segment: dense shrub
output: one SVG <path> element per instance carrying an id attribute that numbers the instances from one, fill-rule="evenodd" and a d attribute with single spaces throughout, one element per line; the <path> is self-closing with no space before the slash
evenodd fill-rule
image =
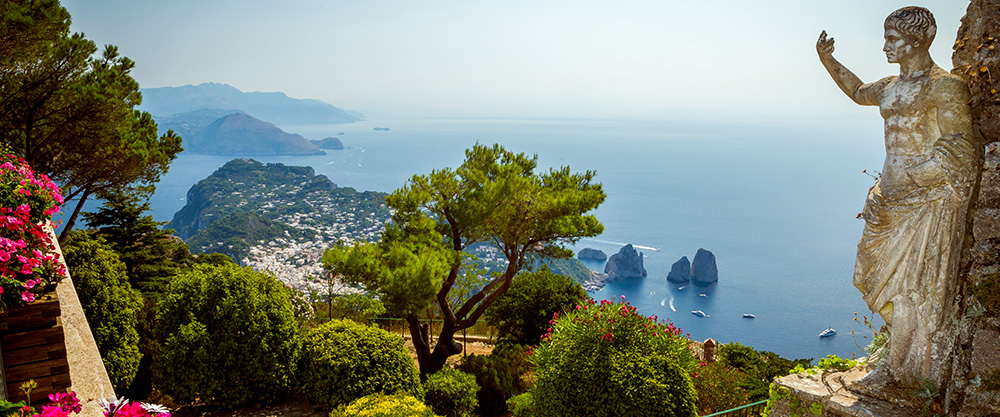
<path id="1" fill-rule="evenodd" d="M 513 396 L 524 392 L 527 387 L 522 378 L 532 367 L 526 347 L 519 345 L 499 344 L 488 357 L 474 354 L 464 357 L 458 369 L 464 372 L 474 375 L 480 388 L 477 397 L 476 413 L 482 416 L 497 416 L 502 415 L 508 411 L 507 400 Z"/>
<path id="2" fill-rule="evenodd" d="M 202 263 L 176 277 L 161 300 L 157 315 L 159 340 L 164 342 L 154 361 L 154 381 L 161 391 L 179 401 L 188 402 L 198 399 L 205 404 L 229 407 L 240 405 L 269 403 L 283 398 L 290 389 L 299 350 L 299 341 L 292 303 L 284 286 L 272 276 L 233 265 L 213 266 Z"/>
<path id="3" fill-rule="evenodd" d="M 74 285 L 110 378 L 115 390 L 120 393 L 127 389 L 135 376 L 142 356 L 139 348 L 138 315 L 143 306 L 143 299 L 139 291 L 132 288 L 126 275 L 126 267 L 115 252 L 102 240 L 92 238 L 88 233 L 73 232 L 64 250 L 64 255 L 74 281 Z"/>
<path id="4" fill-rule="evenodd" d="M 591 301 L 579 309 L 553 319 L 551 334 L 543 336 L 543 341 L 534 352 L 537 380 L 533 393 L 534 403 L 542 405 L 535 410 L 538 416 L 669 416 L 696 416 L 696 395 L 690 375 L 698 365 L 688 346 L 689 342 L 671 323 L 658 321 L 655 317 L 640 316 L 623 298 L 621 302 L 602 301 L 598 306 Z"/>
<path id="5" fill-rule="evenodd" d="M 510 398 L 507 403 L 507 405 L 514 417 L 535 417 L 535 406 L 533 397 L 530 391 Z"/>
<path id="6" fill-rule="evenodd" d="M 746 377 L 739 385 L 748 394 L 748 400 L 752 402 L 769 398 L 769 387 L 774 378 L 787 375 L 792 368 L 799 364 L 809 368 L 812 359 L 804 359 L 788 360 L 772 352 L 765 351 L 759 352 L 752 347 L 743 345 L 737 342 L 733 342 L 718 346 L 717 352 L 719 362 L 744 373 Z"/>
<path id="7" fill-rule="evenodd" d="M 546 333 L 553 313 L 566 311 L 583 302 L 588 296 L 580 285 L 567 276 L 552 273 L 547 266 L 542 266 L 539 270 L 522 272 L 515 277 L 509 290 L 488 309 L 484 316 L 488 323 L 496 328 L 500 339 L 518 344 L 533 345 L 538 344 L 542 335 Z"/>
<path id="8" fill-rule="evenodd" d="M 446 367 L 441 370 L 429 376 L 424 384 L 425 394 L 425 403 L 431 407 L 434 412 L 445 417 L 462 417 L 469 416 L 477 405 L 477 393 L 479 389 L 474 375 Z"/>
<path id="9" fill-rule="evenodd" d="M 355 400 L 349 404 L 342 405 L 331 413 L 329 417 L 439 417 L 427 406 L 415 398 L 404 394 L 388 395 L 376 393 Z"/>
<path id="10" fill-rule="evenodd" d="M 744 386 L 748 377 L 744 372 L 720 362 L 716 362 L 708 364 L 702 364 L 692 378 L 698 395 L 698 409 L 701 415 L 705 415 L 738 407 L 749 403 L 749 395 Z"/>
<path id="11" fill-rule="evenodd" d="M 367 326 L 348 320 L 333 320 L 310 331 L 304 338 L 298 377 L 302 391 L 313 403 L 323 406 L 330 410 L 359 398 L 375 393 L 400 393 L 422 398 L 418 369 L 408 354 L 401 337 L 373 326 Z"/>

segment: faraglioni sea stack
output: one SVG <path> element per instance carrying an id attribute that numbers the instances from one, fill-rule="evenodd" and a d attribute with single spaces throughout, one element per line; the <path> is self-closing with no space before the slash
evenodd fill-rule
<path id="1" fill-rule="evenodd" d="M 620 249 L 620 251 L 609 258 L 605 268 L 605 272 L 608 276 L 608 280 L 638 278 L 643 278 L 647 276 L 647 273 L 643 266 L 642 253 L 636 251 L 630 243 Z"/>
<path id="2" fill-rule="evenodd" d="M 673 283 L 687 283 L 691 278 L 691 264 L 687 257 L 684 256 L 673 264 L 670 271 L 667 276 L 667 281 Z"/>
<path id="3" fill-rule="evenodd" d="M 718 271 L 714 254 L 707 250 L 700 248 L 697 252 L 691 265 L 691 280 L 696 283 L 707 284 L 713 283 L 718 281 Z"/>

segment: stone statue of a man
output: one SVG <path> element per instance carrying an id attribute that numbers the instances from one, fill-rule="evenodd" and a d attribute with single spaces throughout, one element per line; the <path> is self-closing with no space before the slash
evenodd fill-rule
<path id="1" fill-rule="evenodd" d="M 936 32 L 936 23 L 931 13 L 922 7 L 906 7 L 889 14 L 884 23 L 884 51 L 889 62 L 900 64 L 900 74 L 866 84 L 833 57 L 834 42 L 823 30 L 816 45 L 821 61 L 842 91 L 859 105 L 878 105 L 884 122 L 886 156 L 880 177 L 870 191 L 862 214 L 866 224 L 858 246 L 854 282 L 872 311 L 880 313 L 889 327 L 888 371 L 893 377 L 904 384 L 912 384 L 918 376 L 939 381 L 946 375 L 953 336 L 951 302 L 957 287 L 958 269 L 971 190 L 981 166 L 981 152 L 973 134 L 969 106 L 969 91 L 964 81 L 939 67 L 932 60 L 928 50 Z"/>

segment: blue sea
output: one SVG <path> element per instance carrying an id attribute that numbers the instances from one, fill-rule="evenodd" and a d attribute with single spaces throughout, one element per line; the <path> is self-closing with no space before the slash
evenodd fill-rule
<path id="1" fill-rule="evenodd" d="M 683 122 L 508 119 L 451 119 L 375 120 L 340 125 L 282 126 L 286 130 L 314 139 L 335 135 L 349 148 L 322 156 L 264 157 L 259 161 L 311 166 L 341 186 L 389 192 L 403 185 L 412 175 L 429 173 L 433 169 L 460 165 L 466 149 L 477 143 L 500 143 L 508 149 L 538 155 L 540 167 L 570 166 L 573 171 L 595 170 L 608 198 L 595 212 L 606 229 L 600 237 L 580 241 L 574 248 L 592 247 L 612 255 L 629 242 L 643 252 L 647 279 L 612 283 L 591 295 L 598 300 L 624 296 L 644 314 L 668 318 L 696 340 L 736 341 L 791 358 L 820 358 L 829 354 L 861 356 L 871 331 L 853 318 L 871 314 L 851 283 L 857 242 L 864 222 L 855 218 L 874 179 L 861 172 L 880 170 L 884 156 L 880 120 L 874 116 L 871 122 L 848 124 L 829 121 L 784 126 Z M 232 157 L 181 154 L 164 177 L 151 201 L 155 219 L 167 221 L 184 205 L 187 190 Z M 708 287 L 668 285 L 665 277 L 672 263 L 686 255 L 691 260 L 699 247 L 712 251 L 718 260 L 719 282 Z M 840 334 L 821 340 L 817 333 L 833 326 Z M 691 310 L 703 310 L 710 317 L 695 317 Z M 587 263 L 593 269 L 603 272 L 603 264 Z M 742 318 L 743 313 L 756 314 L 756 319 Z M 390 131 L 374 131 L 373 127 L 389 127 Z"/>

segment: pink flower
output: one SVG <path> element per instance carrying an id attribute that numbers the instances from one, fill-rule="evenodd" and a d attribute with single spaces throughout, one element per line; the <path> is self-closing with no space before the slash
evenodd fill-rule
<path id="1" fill-rule="evenodd" d="M 21 297 L 23 301 L 30 303 L 31 302 L 35 301 L 35 295 L 32 293 L 28 291 L 22 291 Z"/>

